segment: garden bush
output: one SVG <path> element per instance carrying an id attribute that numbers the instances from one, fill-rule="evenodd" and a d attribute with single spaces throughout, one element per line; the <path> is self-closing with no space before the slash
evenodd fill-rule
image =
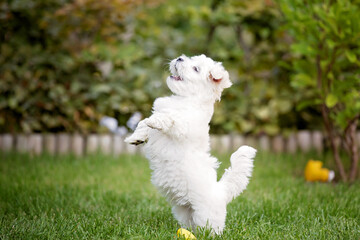
<path id="1" fill-rule="evenodd" d="M 289 84 L 291 71 L 287 68 L 292 57 L 290 46 L 293 40 L 284 26 L 284 18 L 278 5 L 272 0 L 236 1 L 232 0 L 194 1 L 124 1 L 108 0 L 104 1 L 84 0 L 67 1 L 63 0 L 14 0 L 0 3 L 0 132 L 58 132 L 62 131 L 87 133 L 99 131 L 98 122 L 103 115 L 115 116 L 123 126 L 132 113 L 139 111 L 146 116 L 150 114 L 152 102 L 156 97 L 170 94 L 165 85 L 168 61 L 181 54 L 194 55 L 203 53 L 223 63 L 230 73 L 234 85 L 225 91 L 221 102 L 217 104 L 212 124 L 213 133 L 239 132 L 259 134 L 264 133 L 274 135 L 298 128 L 318 128 L 321 123 L 321 112 L 314 106 L 298 112 L 295 107 L 303 96 Z"/>
<path id="2" fill-rule="evenodd" d="M 291 49 L 292 57 L 290 66 L 291 74 L 291 85 L 299 91 L 302 100 L 298 107 L 303 108 L 309 106 L 316 107 L 321 111 L 323 122 L 340 176 L 344 180 L 355 181 L 359 159 L 356 133 L 360 116 L 360 59 L 359 61 L 360 51 L 359 1 L 349 1 L 345 0 L 333 1 L 313 1 L 309 3 L 298 0 L 281 0 L 281 7 L 286 19 L 286 27 L 294 39 Z M 350 168 L 346 170 L 340 156 L 340 150 L 343 146 L 349 156 Z M 339 144 L 340 139 L 343 144 Z"/>
<path id="3" fill-rule="evenodd" d="M 98 118 L 105 114 L 121 117 L 123 122 L 134 110 L 150 109 L 145 105 L 150 103 L 148 95 L 154 92 L 142 87 L 144 80 L 144 74 L 140 67 L 126 68 L 144 55 L 136 49 L 133 43 L 125 43 L 127 13 L 135 14 L 141 14 L 141 11 L 137 11 L 140 1 L 125 2 L 121 1 L 65 1 L 57 0 L 35 1 L 19 1 L 2 2 L 0 6 L 1 43 L 0 68 L 0 128 L 2 132 L 9 132 L 78 131 L 83 132 L 96 131 L 98 124 Z M 106 65 L 109 70 L 113 68 L 117 71 L 103 70 Z M 148 1 L 150 5 L 156 2 Z"/>

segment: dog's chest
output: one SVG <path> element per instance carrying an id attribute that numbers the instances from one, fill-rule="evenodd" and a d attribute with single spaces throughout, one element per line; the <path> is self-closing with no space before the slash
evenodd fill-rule
<path id="1" fill-rule="evenodd" d="M 167 114 L 173 118 L 179 123 L 184 123 L 189 124 L 189 127 L 193 127 L 195 129 L 204 129 L 202 128 L 208 129 L 208 125 L 210 121 L 213 114 L 213 104 L 209 103 L 208 104 L 199 102 L 196 100 L 187 98 L 183 98 L 175 96 L 165 97 L 159 98 L 155 100 L 153 108 L 153 112 L 163 113 Z"/>

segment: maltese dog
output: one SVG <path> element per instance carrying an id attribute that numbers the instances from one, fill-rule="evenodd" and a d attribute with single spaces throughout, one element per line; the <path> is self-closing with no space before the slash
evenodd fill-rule
<path id="1" fill-rule="evenodd" d="M 242 146 L 232 154 L 230 159 L 231 165 L 225 172 L 221 179 L 217 181 L 217 170 L 219 163 L 216 158 L 210 155 L 209 123 L 213 114 L 215 101 L 220 100 L 222 91 L 232 85 L 229 75 L 220 62 L 216 62 L 204 55 L 189 57 L 183 55 L 170 62 L 170 71 L 172 75 L 167 78 L 167 85 L 173 94 L 172 96 L 157 98 L 154 103 L 152 115 L 139 123 L 134 133 L 124 140 L 128 143 L 137 145 L 144 144 L 144 152 L 150 163 L 152 174 L 151 181 L 172 205 L 172 211 L 174 216 L 183 227 L 193 228 L 200 227 L 209 227 L 217 234 L 221 234 L 225 226 L 227 204 L 247 187 L 253 168 L 253 159 L 256 153 L 255 149 L 248 146 Z"/>

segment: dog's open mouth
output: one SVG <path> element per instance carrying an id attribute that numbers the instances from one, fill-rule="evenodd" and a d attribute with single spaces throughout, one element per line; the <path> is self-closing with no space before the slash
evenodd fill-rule
<path id="1" fill-rule="evenodd" d="M 180 76 L 176 76 L 172 75 L 170 77 L 175 80 L 178 81 L 182 81 L 183 80 Z"/>

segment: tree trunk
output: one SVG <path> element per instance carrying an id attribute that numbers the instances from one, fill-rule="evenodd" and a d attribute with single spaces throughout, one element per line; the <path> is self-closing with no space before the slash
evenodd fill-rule
<path id="1" fill-rule="evenodd" d="M 334 127 L 329 117 L 329 112 L 327 106 L 324 104 L 322 104 L 321 109 L 321 111 L 325 126 L 328 137 L 329 137 L 331 149 L 332 149 L 334 159 L 341 178 L 345 183 L 347 180 L 347 175 L 344 169 L 344 167 L 341 160 L 339 152 L 339 147 L 337 143 L 336 142 L 336 136 Z"/>
<path id="2" fill-rule="evenodd" d="M 334 159 L 338 170 L 340 174 L 341 179 L 345 182 L 347 182 L 347 175 L 346 173 L 340 157 L 339 151 L 339 147 L 336 143 L 335 141 L 335 137 L 330 137 L 331 145 L 331 146 L 333 153 Z"/>
<path id="3" fill-rule="evenodd" d="M 349 145 L 348 143 L 350 157 L 351 161 L 351 165 L 349 171 L 349 180 L 350 182 L 354 182 L 356 178 L 357 170 L 359 159 L 357 144 L 356 137 L 356 130 L 358 122 L 358 120 L 356 117 L 354 120 L 350 122 L 349 127 L 348 126 L 346 133 L 345 131 L 346 136 L 348 139 Z"/>

